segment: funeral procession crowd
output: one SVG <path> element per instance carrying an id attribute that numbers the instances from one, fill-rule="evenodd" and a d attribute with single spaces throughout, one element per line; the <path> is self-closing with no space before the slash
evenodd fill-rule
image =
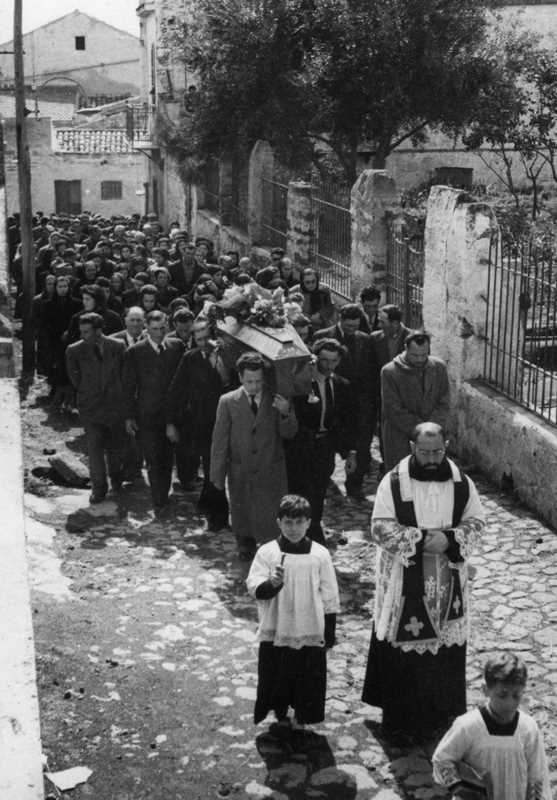
<path id="1" fill-rule="evenodd" d="M 244 257 L 234 250 L 216 256 L 211 240 L 191 237 L 176 221 L 165 229 L 154 214 L 106 218 L 95 215 L 60 216 L 35 213 L 33 231 L 37 294 L 33 302 L 37 371 L 50 385 L 50 408 L 79 418 L 86 436 L 91 487 L 90 504 L 98 504 L 128 483 L 142 487 L 145 467 L 154 516 L 163 521 L 172 515 L 172 493 L 198 491 L 197 505 L 211 535 L 230 527 L 236 539 L 238 559 L 246 562 L 248 593 L 257 601 L 259 654 L 255 724 L 274 712 L 274 731 L 285 738 L 325 718 L 326 651 L 334 645 L 339 593 L 322 517 L 325 498 L 337 459 L 344 460 L 346 494 L 356 502 L 363 500 L 362 481 L 371 468 L 371 442 L 376 436 L 382 460 L 369 537 L 376 547 L 376 585 L 370 645 L 362 701 L 383 710 L 383 729 L 402 740 L 437 742 L 432 758 L 435 778 L 456 798 L 492 797 L 496 800 L 550 800 L 549 774 L 541 733 L 534 719 L 518 707 L 528 679 L 525 663 L 508 650 L 486 660 L 484 676 L 485 704 L 468 712 L 466 700 L 466 647 L 468 631 L 468 560 L 482 534 L 485 516 L 474 483 L 447 454 L 446 426 L 452 401 L 445 363 L 431 354 L 428 331 L 406 328 L 400 307 L 381 303 L 382 293 L 372 286 L 363 288 L 356 301 L 338 305 L 313 268 L 298 269 L 280 247 L 273 248 L 268 259 L 256 246 Z M 18 215 L 8 218 L 11 273 L 16 290 L 15 316 L 21 315 L 22 273 Z M 270 357 L 265 340 L 297 354 L 282 363 Z"/>

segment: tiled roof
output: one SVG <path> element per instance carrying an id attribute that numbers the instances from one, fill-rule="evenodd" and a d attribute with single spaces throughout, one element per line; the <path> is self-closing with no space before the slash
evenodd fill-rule
<path id="1" fill-rule="evenodd" d="M 133 153 L 131 145 L 124 129 L 57 128 L 55 132 L 54 150 L 58 152 L 95 154 L 93 153 Z"/>

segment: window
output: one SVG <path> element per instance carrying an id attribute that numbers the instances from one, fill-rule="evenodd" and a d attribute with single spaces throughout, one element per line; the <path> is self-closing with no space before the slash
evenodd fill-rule
<path id="1" fill-rule="evenodd" d="M 85 36 L 76 36 L 75 39 L 75 49 L 84 51 L 86 49 L 85 42 Z"/>
<path id="2" fill-rule="evenodd" d="M 122 199 L 122 181 L 101 181 L 101 200 L 109 200 Z"/>

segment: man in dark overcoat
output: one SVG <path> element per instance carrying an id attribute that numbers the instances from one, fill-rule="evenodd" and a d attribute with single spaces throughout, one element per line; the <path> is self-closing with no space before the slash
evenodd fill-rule
<path id="1" fill-rule="evenodd" d="M 344 347 L 335 339 L 321 339 L 313 345 L 313 352 L 316 358 L 312 390 L 309 395 L 297 396 L 293 399 L 298 425 L 298 432 L 293 441 L 287 445 L 288 473 L 288 491 L 306 497 L 311 507 L 311 524 L 307 534 L 315 541 L 323 544 L 325 540 L 321 522 L 326 491 L 335 466 L 335 457 L 337 453 L 347 461 L 345 465 L 347 476 L 356 469 L 356 444 L 357 440 L 356 407 L 352 390 L 348 381 L 335 373 L 344 352 Z"/>
<path id="2" fill-rule="evenodd" d="M 108 489 L 106 459 L 112 489 L 116 491 L 120 489 L 124 435 L 124 421 L 122 375 L 125 347 L 123 343 L 114 340 L 102 334 L 103 318 L 99 313 L 84 313 L 79 319 L 80 340 L 69 346 L 66 352 L 66 363 L 68 375 L 76 393 L 77 406 L 87 439 L 90 475 L 92 488 L 90 503 L 98 503 L 104 500 Z"/>
<path id="3" fill-rule="evenodd" d="M 206 515 L 209 531 L 219 531 L 228 524 L 228 503 L 224 490 L 215 488 L 210 479 L 210 458 L 212 434 L 215 423 L 218 401 L 223 394 L 230 389 L 232 375 L 224 363 L 217 342 L 211 341 L 209 322 L 199 318 L 193 325 L 194 348 L 183 355 L 168 391 L 167 404 L 167 434 L 170 440 L 175 443 L 178 464 L 178 452 L 183 449 L 182 462 L 198 464 L 202 461 L 204 481 L 197 508 Z M 187 473 L 183 479 L 189 480 Z"/>

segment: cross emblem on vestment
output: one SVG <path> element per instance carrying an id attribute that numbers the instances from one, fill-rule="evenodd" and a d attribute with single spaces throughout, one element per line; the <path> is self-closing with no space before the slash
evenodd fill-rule
<path id="1" fill-rule="evenodd" d="M 453 608 L 456 614 L 457 612 L 457 615 L 461 606 L 461 602 L 458 596 L 457 596 L 454 601 L 452 605 Z"/>
<path id="2" fill-rule="evenodd" d="M 412 616 L 409 623 L 404 626 L 404 630 L 411 632 L 414 637 L 417 637 L 424 626 L 424 623 L 420 622 L 415 616 Z"/>

